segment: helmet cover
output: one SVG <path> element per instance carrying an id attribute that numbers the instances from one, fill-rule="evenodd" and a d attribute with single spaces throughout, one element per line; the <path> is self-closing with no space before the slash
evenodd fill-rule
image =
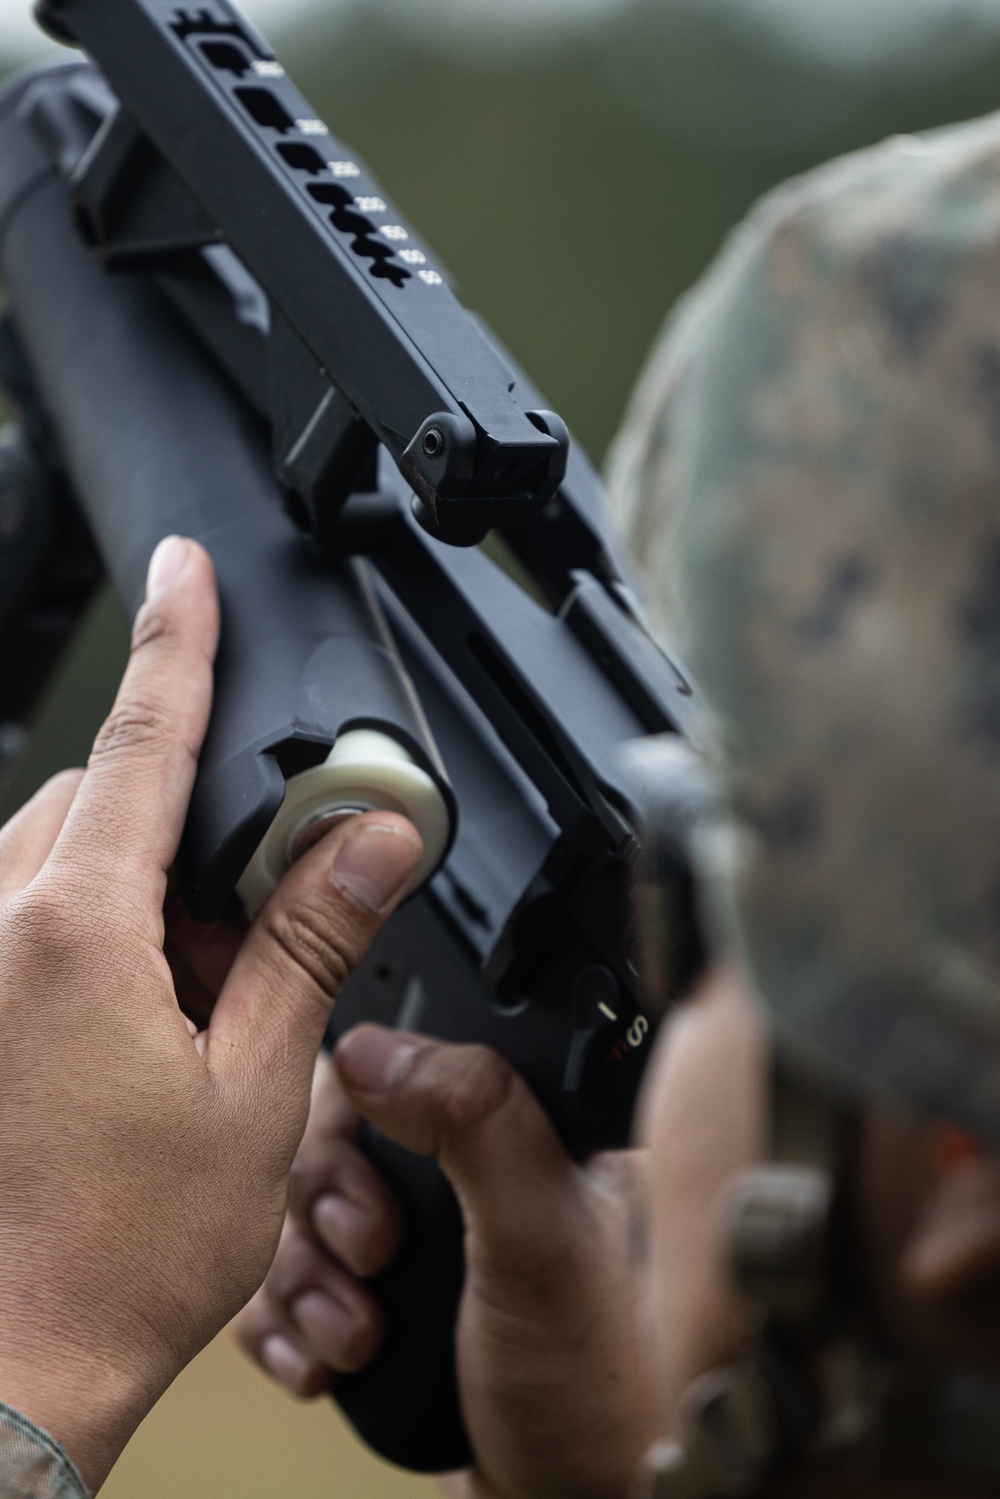
<path id="1" fill-rule="evenodd" d="M 711 706 L 713 747 L 735 819 L 720 867 L 718 838 L 706 840 L 712 885 L 760 996 L 784 1037 L 836 1077 L 948 1116 L 1000 1144 L 1000 116 L 855 153 L 783 187 L 758 207 L 672 321 L 647 370 L 612 458 L 611 489 L 664 624 L 679 641 Z"/>

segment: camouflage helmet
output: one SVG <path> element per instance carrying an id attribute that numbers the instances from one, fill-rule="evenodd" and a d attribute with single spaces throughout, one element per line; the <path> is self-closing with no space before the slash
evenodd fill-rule
<path id="1" fill-rule="evenodd" d="M 647 371 L 612 459 L 612 491 L 664 626 L 681 644 L 710 704 L 712 741 L 734 816 L 721 890 L 743 958 L 780 1034 L 850 1083 L 882 1091 L 1000 1141 L 1000 115 L 863 151 L 790 183 L 760 204 L 673 320 Z"/>

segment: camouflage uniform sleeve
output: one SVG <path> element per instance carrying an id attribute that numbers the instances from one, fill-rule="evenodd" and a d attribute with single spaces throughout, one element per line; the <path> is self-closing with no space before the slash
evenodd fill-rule
<path id="1" fill-rule="evenodd" d="M 845 157 L 780 189 L 754 211 L 670 325 L 642 380 L 611 464 L 611 493 L 664 622 L 678 638 L 713 711 L 715 748 L 742 834 L 727 882 L 734 931 L 762 997 L 780 1027 L 845 1076 L 1000 1137 L 1000 114 Z"/>
<path id="2" fill-rule="evenodd" d="M 25 1417 L 8 1406 L 0 1404 L 0 1499 L 89 1499 L 89 1494 L 77 1470 L 61 1447 L 50 1437 Z"/>

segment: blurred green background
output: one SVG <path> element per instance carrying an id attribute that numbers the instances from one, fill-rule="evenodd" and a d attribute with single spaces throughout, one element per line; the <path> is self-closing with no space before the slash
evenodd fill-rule
<path id="1" fill-rule="evenodd" d="M 361 0 L 352 4 L 301 6 L 268 27 L 281 56 L 329 125 L 367 159 L 384 185 L 452 269 L 467 303 L 490 322 L 598 461 L 603 457 L 648 347 L 667 313 L 754 199 L 774 183 L 836 153 L 1000 107 L 1000 3 L 988 0 L 581 0 L 500 0 L 503 10 L 477 0 Z M 208 1496 L 416 1495 L 428 1486 L 390 1473 L 353 1447 L 327 1410 L 297 1411 L 220 1342 L 188 1372 L 136 1439 L 107 1488 L 116 1499 L 157 1499 L 180 1492 Z M 113 692 L 125 649 L 125 627 L 112 600 L 104 597 L 93 610 L 2 790 L 7 813 L 51 771 L 81 759 Z M 267 21 L 275 6 L 251 7 Z"/>

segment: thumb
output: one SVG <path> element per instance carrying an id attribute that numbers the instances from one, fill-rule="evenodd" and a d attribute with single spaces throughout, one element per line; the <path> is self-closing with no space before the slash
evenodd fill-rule
<path id="1" fill-rule="evenodd" d="M 562 1251 L 559 1219 L 574 1219 L 572 1204 L 579 1200 L 579 1173 L 531 1090 L 500 1055 L 484 1047 L 446 1044 L 365 1024 L 343 1036 L 333 1056 L 343 1088 L 359 1113 L 395 1142 L 420 1155 L 436 1155 L 459 1197 L 468 1233 L 469 1264 L 511 1275 L 521 1289 L 531 1280 L 529 1265 L 545 1274 L 540 1257 L 559 1263 Z M 563 1226 L 572 1234 L 580 1226 L 567 1221 Z"/>
<path id="2" fill-rule="evenodd" d="M 219 996 L 205 1042 L 205 1063 L 224 1085 L 258 1094 L 262 1078 L 275 1102 L 291 1104 L 304 1121 L 314 1063 L 336 996 L 365 954 L 376 933 L 410 888 L 424 851 L 418 834 L 407 820 L 395 814 L 375 812 L 351 820 L 330 833 L 291 869 L 264 907 L 248 933 Z"/>

